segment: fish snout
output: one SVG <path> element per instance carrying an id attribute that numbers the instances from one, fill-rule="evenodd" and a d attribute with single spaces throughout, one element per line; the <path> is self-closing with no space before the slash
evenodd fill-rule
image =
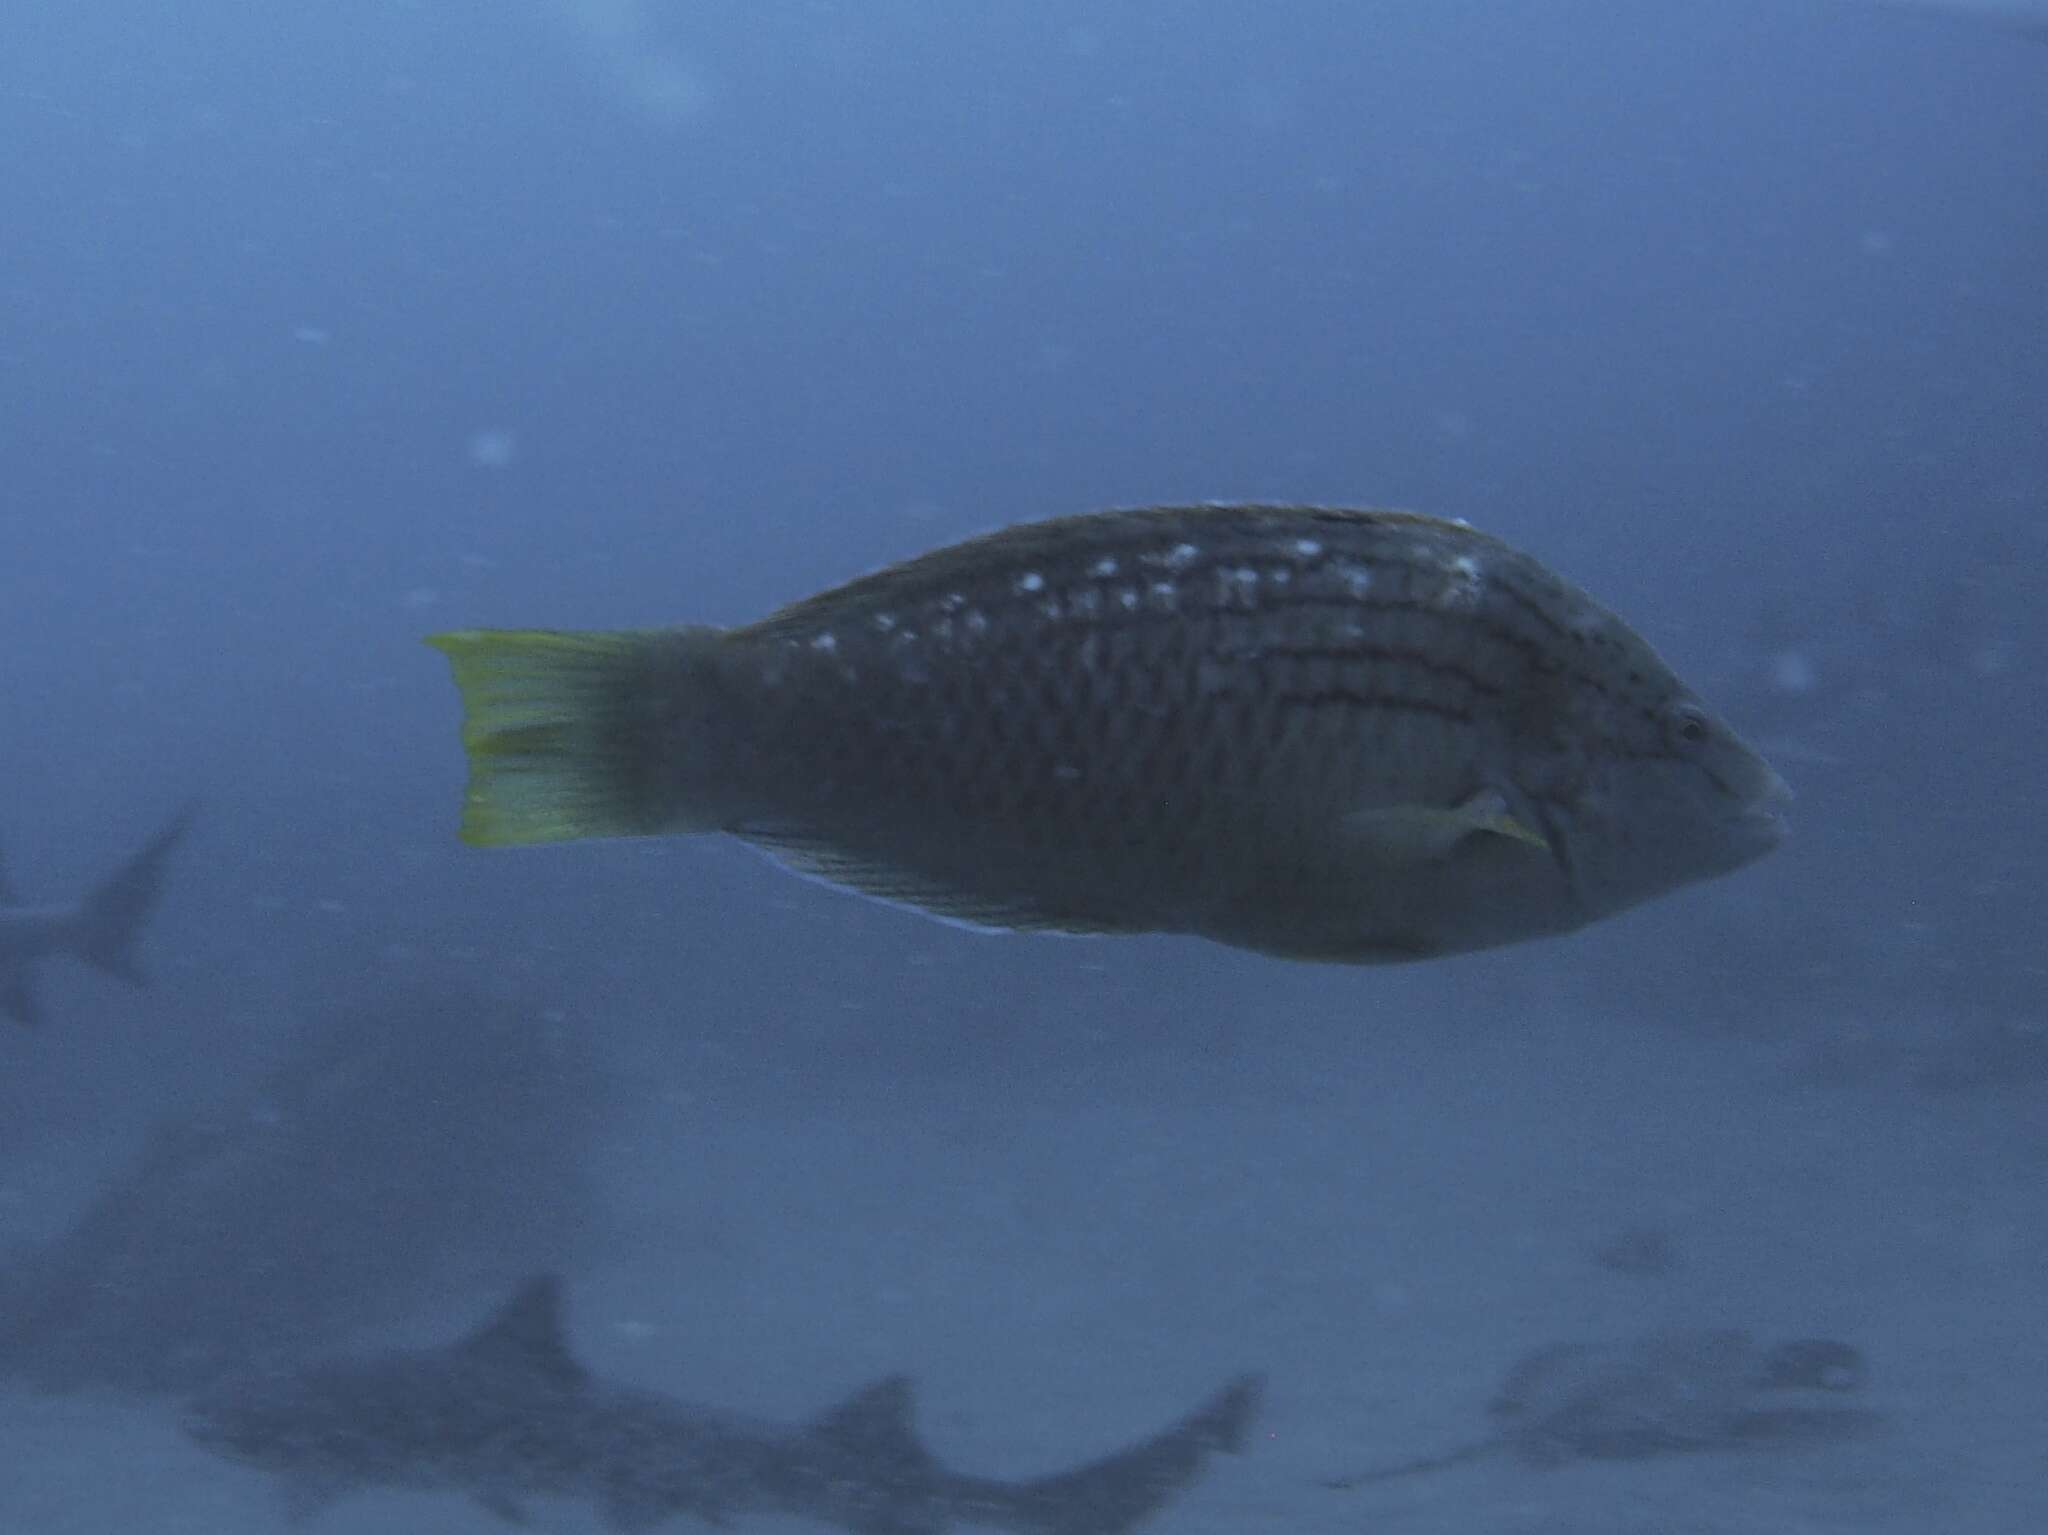
<path id="1" fill-rule="evenodd" d="M 1770 765 L 1759 762 L 1760 782 L 1740 814 L 1739 821 L 1744 830 L 1759 846 L 1759 851 L 1768 851 L 1783 841 L 1790 831 L 1788 811 L 1795 794 L 1789 784 Z"/>

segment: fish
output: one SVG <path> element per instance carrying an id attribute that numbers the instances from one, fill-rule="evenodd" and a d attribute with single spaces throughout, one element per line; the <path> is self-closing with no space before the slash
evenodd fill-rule
<path id="1" fill-rule="evenodd" d="M 1465 524 L 1412 513 L 1269 505 L 1208 505 L 1101 512 L 1015 526 L 907 560 L 731 629 L 697 626 L 621 631 L 457 630 L 427 637 L 448 659 L 461 697 L 468 772 L 460 834 L 470 845 L 505 846 L 591 837 L 726 832 L 805 872 L 972 927 L 1076 933 L 1181 933 L 1290 959 L 1362 963 L 1422 959 L 1564 933 L 1692 882 L 1728 873 L 1775 849 L 1785 833 L 1785 782 L 1621 620 L 1526 554 Z"/>
<path id="2" fill-rule="evenodd" d="M 1799 1339 L 1763 1346 L 1739 1328 L 1671 1329 L 1616 1343 L 1550 1345 L 1525 1355 L 1513 1365 L 1489 1409 L 1497 1431 L 1449 1450 L 1326 1480 L 1323 1487 L 1338 1490 L 1445 1469 L 1508 1452 L 1530 1466 L 1554 1467 L 1578 1460 L 1643 1458 L 1663 1453 L 1833 1443 L 1863 1434 L 1879 1421 L 1870 1411 L 1833 1405 L 1817 1394 L 1858 1392 L 1868 1380 L 1862 1351 L 1838 1339 Z"/>
<path id="3" fill-rule="evenodd" d="M 535 1498 L 573 1499 L 593 1504 L 609 1529 L 640 1533 L 680 1514 L 718 1525 L 753 1512 L 836 1524 L 856 1535 L 940 1535 L 959 1524 L 1021 1535 L 1122 1535 L 1197 1480 L 1213 1452 L 1241 1453 L 1263 1386 L 1255 1374 L 1235 1378 L 1204 1405 L 1160 1433 L 1074 1470 L 1015 1481 L 955 1473 L 941 1465 L 913 1433 L 913 1385 L 900 1374 L 873 1383 L 806 1423 L 790 1426 L 712 1410 L 658 1392 L 604 1381 L 576 1360 L 566 1338 L 561 1277 L 544 1273 L 527 1282 L 478 1329 L 450 1344 L 322 1364 L 228 1383 L 188 1403 L 183 1430 L 204 1449 L 283 1478 L 287 1511 L 295 1521 L 308 1519 L 348 1493 L 373 1487 L 463 1493 L 507 1522 L 524 1523 Z"/>
<path id="4" fill-rule="evenodd" d="M 272 1009 L 273 1028 L 298 1017 L 270 1066 L 248 1077 L 216 1067 L 230 1082 L 218 1092 L 188 1083 L 172 1113 L 140 1145 L 96 1170 L 91 1197 L 66 1228 L 0 1253 L 0 1382 L 51 1394 L 90 1389 L 178 1399 L 255 1372 L 310 1363 L 346 1344 L 379 1317 L 460 1283 L 495 1286 L 574 1261 L 592 1226 L 597 1197 L 589 1153 L 616 1110 L 589 1031 L 567 1026 L 529 986 L 513 997 L 470 984 L 455 961 L 422 959 L 401 965 L 375 949 L 344 945 Z"/>
<path id="5" fill-rule="evenodd" d="M 171 855 L 187 832 L 193 811 L 188 805 L 148 842 L 82 899 L 72 904 L 31 905 L 20 902 L 0 864 L 0 1010 L 23 1026 L 36 1026 L 43 1016 L 32 969 L 33 963 L 56 954 L 68 954 L 135 987 L 149 984 L 137 951 L 144 930 L 158 905 Z"/>

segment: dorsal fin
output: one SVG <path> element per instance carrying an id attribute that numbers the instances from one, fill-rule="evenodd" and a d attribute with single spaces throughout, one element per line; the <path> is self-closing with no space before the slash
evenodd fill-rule
<path id="1" fill-rule="evenodd" d="M 585 1384 L 586 1373 L 570 1352 L 562 1320 L 561 1282 L 558 1275 L 546 1274 L 530 1280 L 458 1346 L 465 1358 L 497 1369 L 518 1370 L 564 1389 Z"/>
<path id="2" fill-rule="evenodd" d="M 807 1437 L 877 1465 L 926 1465 L 931 1459 L 915 1435 L 912 1423 L 914 1392 L 910 1377 L 897 1374 L 867 1386 L 812 1420 L 805 1430 Z"/>

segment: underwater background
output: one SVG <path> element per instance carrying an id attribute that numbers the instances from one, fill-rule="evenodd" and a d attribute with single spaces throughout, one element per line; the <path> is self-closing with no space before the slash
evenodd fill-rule
<path id="1" fill-rule="evenodd" d="M 949 1463 L 1009 1477 L 1071 1463 L 1170 1419 L 1238 1369 L 1268 1376 L 1257 1434 L 1157 1519 L 1171 1531 L 2024 1531 L 2048 1502 L 2048 819 L 2038 790 L 2048 731 L 2048 10 L 1811 0 L 1227 0 L 979 5 L 922 0 L 364 0 L 350 6 L 29 0 L 0 26 L 0 846 L 13 899 L 68 901 L 193 802 L 136 990 L 61 959 L 39 965 L 45 1019 L 0 1043 L 0 1531 L 267 1531 L 282 1519 L 264 1479 L 185 1442 L 175 1399 L 255 1334 L 307 1352 L 452 1336 L 534 1271 L 566 1272 L 577 1350 L 602 1373 L 735 1410 L 794 1420 L 879 1375 L 913 1373 L 923 1437 Z M 445 627 L 736 623 L 863 570 L 1011 521 L 1122 504 L 1249 498 L 1413 507 L 1497 532 L 1624 615 L 1792 781 L 1794 837 L 1766 862 L 1565 939 L 1396 970 L 1295 966 L 1190 940 L 987 937 L 791 878 L 734 843 L 676 839 L 486 854 L 455 841 L 463 773 L 454 689 L 422 635 Z M 1472 1439 L 1507 1366 L 1547 1343 L 1708 1326 L 1854 1342 L 1877 1429 L 1840 1443 L 1536 1466 L 1511 1456 L 1341 1493 L 1318 1480 Z M 496 1528 L 486 1509 L 434 1494 L 375 1492 L 320 1514 L 321 1530 Z M 591 1509 L 557 1505 L 543 1528 L 599 1528 Z"/>

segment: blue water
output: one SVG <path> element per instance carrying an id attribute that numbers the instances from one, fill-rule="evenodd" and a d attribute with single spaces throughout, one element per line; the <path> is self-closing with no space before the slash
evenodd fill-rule
<path id="1" fill-rule="evenodd" d="M 0 1035 L 0 1251 L 50 1241 L 131 1168 L 148 1131 L 248 1088 L 332 996 L 454 984 L 536 999 L 593 1041 L 612 1078 L 585 1238 L 566 1253 L 585 1346 L 610 1372 L 736 1407 L 798 1416 L 876 1373 L 919 1371 L 927 1430 L 953 1460 L 1007 1473 L 1084 1458 L 1170 1419 L 1237 1367 L 1270 1372 L 1266 1436 L 1160 1518 L 1160 1529 L 2020 1530 L 2047 1500 L 2048 967 L 2041 958 L 2048 619 L 2048 50 L 2042 12 L 1804 0 L 1020 5 L 361 0 L 348 6 L 28 0 L 0 31 L 0 832 L 15 889 L 51 901 L 80 892 L 192 796 L 202 809 L 149 938 L 146 992 L 55 960 L 40 967 L 46 1024 Z M 1796 837 L 1767 862 L 1567 940 L 1398 972 L 1296 968 L 1191 942 L 987 939 L 792 880 L 731 845 L 685 841 L 486 855 L 459 846 L 457 705 L 431 629 L 743 620 L 857 571 L 1005 522 L 1116 504 L 1253 497 L 1403 506 L 1468 519 L 1533 552 L 1633 621 L 1796 785 Z M 1869 1354 L 1881 1439 L 1789 1453 L 1531 1469 L 1509 1460 L 1337 1497 L 1314 1478 L 1468 1438 L 1505 1366 L 1544 1342 L 1706 1322 L 1850 1338 Z M 1 1388 L 0 1531 L 271 1528 L 263 1481 L 183 1444 L 164 1400 Z M 487 1528 L 490 1516 L 451 1499 L 384 1493 L 338 1507 L 323 1528 Z M 507 1272 L 422 1284 L 389 1328 L 444 1333 L 489 1309 Z M 1594 1254 L 1640 1226 L 1669 1234 L 1669 1272 L 1619 1275 Z M 336 1189 L 312 1179 L 297 1203 L 317 1226 Z"/>

